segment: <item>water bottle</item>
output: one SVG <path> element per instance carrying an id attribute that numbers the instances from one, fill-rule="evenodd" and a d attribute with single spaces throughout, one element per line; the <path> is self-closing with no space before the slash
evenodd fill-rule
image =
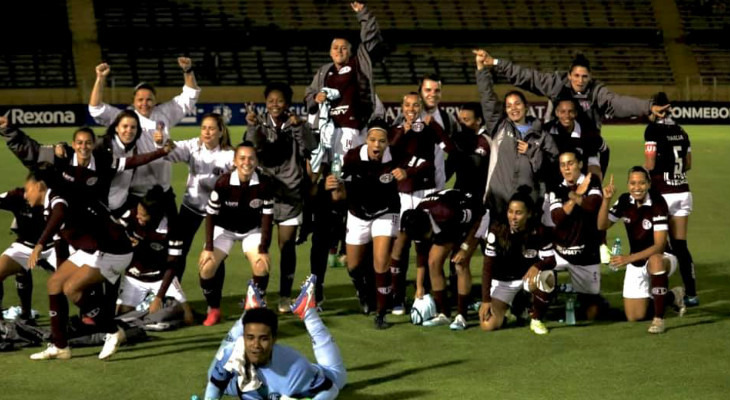
<path id="1" fill-rule="evenodd" d="M 336 155 L 335 155 L 331 165 L 331 172 L 339 182 L 340 178 L 341 180 L 342 172 L 342 162 L 341 158 Z"/>
<path id="2" fill-rule="evenodd" d="M 622 254 L 622 245 L 620 237 L 616 237 L 613 243 L 611 250 L 611 255 L 613 256 L 617 256 Z M 609 268 L 610 270 L 615 272 L 619 270 L 619 268 L 613 264 L 609 263 Z"/>
<path id="3" fill-rule="evenodd" d="M 569 294 L 566 299 L 565 308 L 565 323 L 568 325 L 575 325 L 576 323 L 575 315 L 576 297 L 574 294 Z"/>

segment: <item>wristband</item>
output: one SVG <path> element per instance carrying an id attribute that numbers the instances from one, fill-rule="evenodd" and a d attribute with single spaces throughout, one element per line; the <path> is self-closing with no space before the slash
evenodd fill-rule
<path id="1" fill-rule="evenodd" d="M 466 243 L 462 243 L 459 248 L 464 251 L 469 251 L 469 247 L 470 248 L 468 244 Z"/>
<path id="2" fill-rule="evenodd" d="M 191 73 L 195 70 L 194 69 L 191 65 L 191 67 L 187 69 L 183 69 L 183 73 L 186 74 Z"/>

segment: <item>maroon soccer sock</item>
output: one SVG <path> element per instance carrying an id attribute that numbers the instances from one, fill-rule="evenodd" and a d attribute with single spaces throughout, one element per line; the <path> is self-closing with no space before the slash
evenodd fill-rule
<path id="1" fill-rule="evenodd" d="M 58 348 L 65 348 L 68 346 L 67 339 L 67 325 L 69 309 L 68 304 L 68 300 L 64 294 L 58 294 L 54 295 L 49 295 L 49 311 L 52 339 L 52 343 Z"/>
<path id="2" fill-rule="evenodd" d="M 25 272 L 16 275 L 16 285 L 21 307 L 21 317 L 26 319 L 31 317 L 31 306 L 33 287 L 33 279 L 30 271 L 24 271 Z"/>
<path id="3" fill-rule="evenodd" d="M 215 275 L 214 277 L 208 279 L 201 277 L 199 281 L 202 291 L 207 303 L 210 308 L 220 308 L 220 304 L 222 296 L 222 291 L 219 287 L 218 282 Z M 216 271 L 216 275 L 219 273 Z"/>
<path id="4" fill-rule="evenodd" d="M 435 304 L 436 302 L 437 311 L 447 316 L 450 316 L 450 312 L 447 299 L 447 295 L 445 290 L 433 290 L 432 292 L 434 299 Z"/>
<path id="5" fill-rule="evenodd" d="M 459 294 L 458 297 L 457 302 L 457 306 L 458 314 L 462 315 L 465 319 L 467 317 L 469 301 L 470 299 L 470 295 L 465 295 Z"/>
<path id="6" fill-rule="evenodd" d="M 655 317 L 660 318 L 664 318 L 665 311 L 665 307 L 667 303 L 668 282 L 668 278 L 667 274 L 663 272 L 663 273 L 656 275 L 650 275 L 651 289 L 651 293 L 654 301 Z"/>
<path id="7" fill-rule="evenodd" d="M 550 300 L 550 294 L 542 291 L 538 289 L 533 294 L 533 303 L 531 311 L 531 318 L 533 319 L 542 320 L 547 310 Z"/>
<path id="8" fill-rule="evenodd" d="M 391 276 L 389 272 L 383 273 L 377 273 L 376 271 L 375 276 L 376 292 L 377 310 L 379 315 L 385 315 L 388 305 L 388 301 L 391 295 Z"/>
<path id="9" fill-rule="evenodd" d="M 260 276 L 255 276 L 254 274 L 253 279 L 254 283 L 264 296 L 266 292 L 268 287 L 270 275 L 266 274 L 268 275 Z"/>
<path id="10" fill-rule="evenodd" d="M 389 265 L 389 269 L 391 277 L 391 286 L 393 302 L 394 306 L 401 305 L 404 301 L 405 281 L 400 278 L 405 274 L 403 274 L 400 261 L 391 258 Z"/>

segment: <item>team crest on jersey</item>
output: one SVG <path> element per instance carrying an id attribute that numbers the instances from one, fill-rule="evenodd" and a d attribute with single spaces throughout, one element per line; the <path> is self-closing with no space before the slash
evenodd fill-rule
<path id="1" fill-rule="evenodd" d="M 487 242 L 491 244 L 495 243 L 496 238 L 494 234 L 495 233 L 489 232 L 487 236 Z"/>
<path id="2" fill-rule="evenodd" d="M 262 206 L 263 202 L 261 199 L 252 199 L 249 204 L 250 208 L 258 208 Z"/>
<path id="3" fill-rule="evenodd" d="M 538 253 L 537 250 L 533 249 L 525 249 L 523 253 L 523 255 L 524 257 L 529 259 L 537 257 Z"/>
<path id="4" fill-rule="evenodd" d="M 349 66 L 343 66 L 338 72 L 339 75 L 345 74 L 350 72 L 351 71 L 351 67 Z"/>
<path id="5" fill-rule="evenodd" d="M 217 202 L 219 198 L 217 191 L 212 191 L 210 195 L 210 200 L 214 202 Z"/>
<path id="6" fill-rule="evenodd" d="M 161 244 L 156 242 L 152 242 L 150 245 L 150 248 L 155 251 L 160 251 L 164 250 L 164 246 Z"/>
<path id="7" fill-rule="evenodd" d="M 648 230 L 652 228 L 652 222 L 647 219 L 644 219 L 642 222 L 642 227 L 646 230 Z"/>
<path id="8" fill-rule="evenodd" d="M 411 127 L 411 130 L 415 132 L 420 132 L 424 130 L 425 128 L 425 124 L 422 122 L 414 122 Z"/>
<path id="9" fill-rule="evenodd" d="M 387 173 L 385 174 L 384 174 L 379 177 L 379 181 L 384 184 L 387 184 L 393 181 L 394 177 L 391 173 Z"/>
<path id="10" fill-rule="evenodd" d="M 475 149 L 475 153 L 481 156 L 487 155 L 486 154 L 486 150 L 483 148 L 479 147 Z"/>
<path id="11" fill-rule="evenodd" d="M 88 186 L 92 186 L 96 184 L 98 180 L 98 178 L 96 177 L 91 177 L 86 180 L 87 187 Z"/>

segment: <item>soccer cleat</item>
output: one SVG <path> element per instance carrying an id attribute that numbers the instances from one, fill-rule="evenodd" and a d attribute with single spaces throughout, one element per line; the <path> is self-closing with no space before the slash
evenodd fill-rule
<path id="1" fill-rule="evenodd" d="M 466 329 L 467 325 L 465 318 L 460 314 L 458 314 L 455 318 L 454 320 L 449 326 L 451 330 L 456 330 L 460 331 Z"/>
<path id="2" fill-rule="evenodd" d="M 391 324 L 387 322 L 386 323 L 385 316 L 383 315 L 376 315 L 374 321 L 374 325 L 376 330 L 382 330 L 390 328 Z"/>
<path id="3" fill-rule="evenodd" d="M 266 303 L 262 292 L 254 282 L 253 280 L 249 280 L 248 286 L 247 293 L 244 305 L 244 310 L 248 310 L 256 308 L 266 308 Z"/>
<path id="4" fill-rule="evenodd" d="M 700 302 L 698 296 L 684 296 L 683 302 L 686 307 L 696 307 L 700 305 Z"/>
<path id="5" fill-rule="evenodd" d="M 600 254 L 600 262 L 603 264 L 609 264 L 611 256 L 611 253 L 609 247 L 605 243 L 601 245 L 599 250 Z"/>
<path id="6" fill-rule="evenodd" d="M 58 348 L 50 342 L 45 350 L 37 353 L 32 354 L 30 357 L 31 360 L 41 360 L 60 359 L 65 360 L 71 358 L 71 352 L 70 347 Z"/>
<path id="7" fill-rule="evenodd" d="M 665 328 L 664 319 L 655 317 L 656 318 L 653 318 L 652 322 L 648 330 L 649 333 L 656 334 L 660 334 L 665 332 Z"/>
<path id="8" fill-rule="evenodd" d="M 279 301 L 278 308 L 279 313 L 284 314 L 284 313 L 288 313 L 291 311 L 291 307 L 292 303 L 290 298 L 288 297 L 281 297 Z"/>
<path id="9" fill-rule="evenodd" d="M 293 304 L 290 305 L 290 311 L 294 314 L 299 316 L 299 318 L 303 320 L 308 309 L 317 307 L 317 303 L 315 297 L 315 293 L 316 275 L 310 275 L 302 285 L 300 294 L 296 299 Z"/>
<path id="10" fill-rule="evenodd" d="M 531 319 L 530 326 L 530 330 L 534 333 L 538 335 L 546 335 L 550 332 L 549 331 L 548 329 L 543 322 L 537 319 Z"/>
<path id="11" fill-rule="evenodd" d="M 435 317 L 427 321 L 424 321 L 422 325 L 426 327 L 430 327 L 446 325 L 450 325 L 451 321 L 450 320 L 445 314 L 441 313 Z"/>
<path id="12" fill-rule="evenodd" d="M 203 323 L 204 326 L 212 326 L 220 322 L 221 316 L 221 312 L 219 308 L 215 308 L 209 307 L 208 312 L 206 318 Z"/>
<path id="13" fill-rule="evenodd" d="M 124 331 L 122 329 L 118 329 L 116 333 L 111 334 L 107 333 L 105 337 L 105 342 L 101 351 L 97 357 L 101 360 L 105 360 L 112 356 L 118 349 L 121 343 L 124 341 L 125 337 Z"/>
<path id="14" fill-rule="evenodd" d="M 673 307 L 680 317 L 684 316 L 686 312 L 686 307 L 684 301 L 685 292 L 683 287 L 678 286 L 671 289 L 675 296 Z"/>
<path id="15" fill-rule="evenodd" d="M 402 304 L 397 305 L 393 306 L 392 312 L 392 315 L 400 316 L 405 314 L 405 306 Z"/>

